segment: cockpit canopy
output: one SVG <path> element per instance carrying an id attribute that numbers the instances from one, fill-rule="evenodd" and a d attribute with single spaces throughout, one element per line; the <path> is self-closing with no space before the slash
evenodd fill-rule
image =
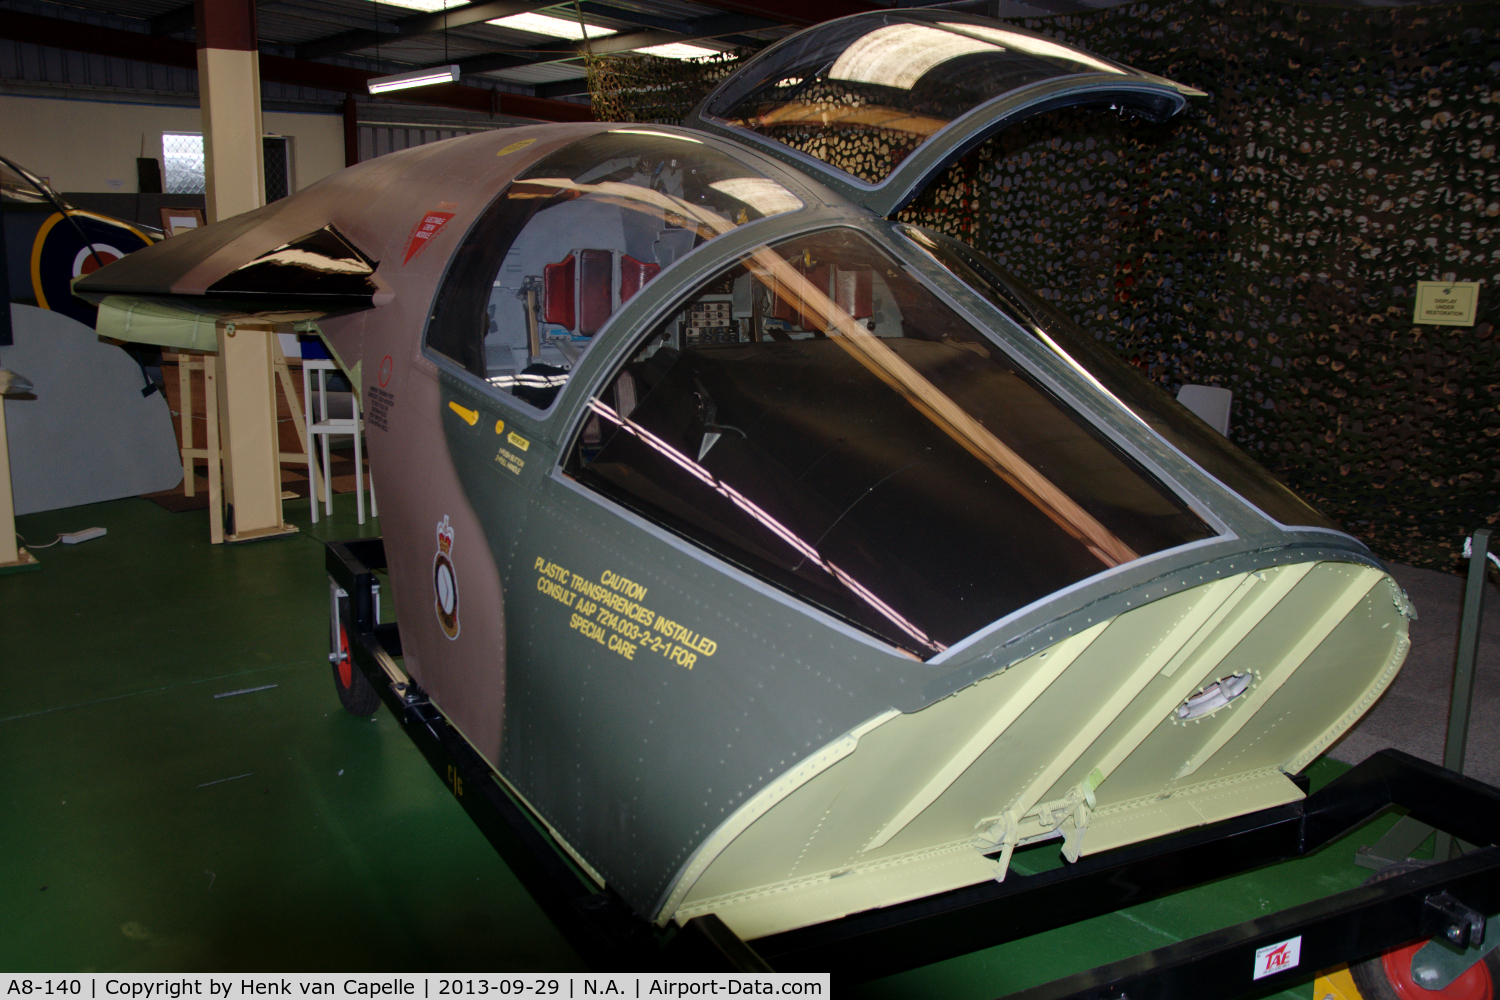
<path id="1" fill-rule="evenodd" d="M 687 124 L 730 137 L 787 160 L 882 215 L 898 210 L 933 177 L 972 146 L 1023 117 L 1062 106 L 1079 105 L 1126 108 L 1153 120 L 1165 120 L 1181 108 L 1186 97 L 1203 93 L 1039 35 L 954 11 L 900 10 L 855 15 L 810 28 L 764 51 L 721 84 L 690 117 Z"/>
<path id="2" fill-rule="evenodd" d="M 1098 573 L 1217 533 L 1188 504 L 940 297 L 866 232 L 835 226 L 757 246 L 705 282 L 663 321 L 635 335 L 629 359 L 592 401 L 563 466 L 577 481 L 744 569 L 924 660 L 1027 604 Z"/>

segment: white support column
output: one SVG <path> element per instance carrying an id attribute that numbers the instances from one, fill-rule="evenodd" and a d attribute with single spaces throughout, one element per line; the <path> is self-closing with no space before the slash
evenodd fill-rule
<path id="1" fill-rule="evenodd" d="M 264 201 L 261 107 L 254 0 L 195 0 L 200 97 L 204 136 L 208 221 L 217 221 L 260 207 Z M 222 437 L 225 501 L 233 506 L 233 531 L 224 540 L 238 541 L 289 533 L 297 530 L 283 523 L 273 371 L 272 329 L 268 324 L 220 323 L 217 386 Z"/>

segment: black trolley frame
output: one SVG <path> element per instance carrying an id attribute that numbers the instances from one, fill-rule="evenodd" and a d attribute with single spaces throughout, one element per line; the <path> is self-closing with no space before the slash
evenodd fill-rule
<path id="1" fill-rule="evenodd" d="M 332 582 L 348 595 L 350 655 L 418 749 L 539 905 L 589 965 L 602 971 L 830 971 L 836 984 L 855 984 L 1035 934 L 1318 850 L 1395 805 L 1418 820 L 1480 848 L 1467 854 L 1012 994 L 1018 1000 L 1199 1000 L 1209 982 L 1216 998 L 1255 996 L 1343 962 L 1354 962 L 1410 941 L 1439 935 L 1463 943 L 1482 937 L 1486 915 L 1500 911 L 1500 790 L 1397 751 L 1384 750 L 1300 801 L 1085 858 L 1060 869 L 958 889 L 745 943 L 713 914 L 664 931 L 633 913 L 619 897 L 590 880 L 413 682 L 400 682 L 398 625 L 377 623 L 373 587 L 385 561 L 382 538 L 327 543 L 326 566 Z M 1301 935 L 1301 959 L 1295 969 L 1253 979 L 1257 950 Z"/>

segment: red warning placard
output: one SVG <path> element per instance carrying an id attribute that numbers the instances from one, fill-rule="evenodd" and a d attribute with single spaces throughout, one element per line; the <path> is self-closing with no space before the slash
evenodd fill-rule
<path id="1" fill-rule="evenodd" d="M 454 206 L 441 205 L 439 209 L 427 212 L 416 224 L 410 234 L 403 260 L 403 266 L 424 249 L 454 216 L 453 212 L 441 209 Z"/>

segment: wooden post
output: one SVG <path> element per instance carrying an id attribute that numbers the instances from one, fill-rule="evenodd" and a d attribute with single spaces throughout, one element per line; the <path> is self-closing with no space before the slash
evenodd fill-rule
<path id="1" fill-rule="evenodd" d="M 204 137 L 207 207 L 211 223 L 263 205 L 264 193 L 260 88 L 254 0 L 195 0 L 199 80 Z M 224 539 L 232 542 L 295 532 L 283 522 L 272 375 L 271 326 L 227 321 L 219 326 L 217 390 L 224 451 L 225 500 L 233 506 L 234 531 Z M 218 443 L 210 429 L 211 449 Z"/>
<path id="2" fill-rule="evenodd" d="M 280 346 L 279 337 L 273 340 L 273 348 L 275 352 L 274 364 L 275 372 L 288 405 L 292 422 L 302 449 L 300 453 L 279 452 L 279 462 L 305 462 L 307 457 L 308 438 L 301 404 L 292 379 L 289 373 L 288 362 Z"/>
<path id="3" fill-rule="evenodd" d="M 221 473 L 221 461 L 218 409 L 218 385 L 219 358 L 208 355 L 203 362 L 205 396 L 210 402 L 206 407 L 206 437 L 211 544 L 221 544 L 225 541 Z"/>
<path id="4" fill-rule="evenodd" d="M 184 496 L 189 497 L 195 496 L 196 492 L 194 457 L 194 436 L 192 406 L 191 377 L 192 364 L 187 353 L 176 354 L 178 360 L 179 402 L 181 437 L 181 455 L 184 477 Z"/>
<path id="5" fill-rule="evenodd" d="M 15 532 L 13 495 L 11 482 L 3 398 L 0 398 L 0 573 L 40 567 L 38 561 L 23 547 L 18 546 Z"/>
<path id="6" fill-rule="evenodd" d="M 0 399 L 0 566 L 18 562 L 19 558 L 14 526 L 14 507 L 10 475 L 3 399 Z"/>

